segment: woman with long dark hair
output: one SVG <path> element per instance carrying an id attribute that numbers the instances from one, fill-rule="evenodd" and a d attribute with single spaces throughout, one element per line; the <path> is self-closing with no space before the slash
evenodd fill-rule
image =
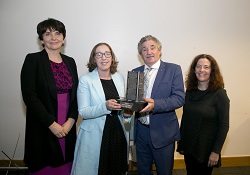
<path id="1" fill-rule="evenodd" d="M 229 99 L 225 90 L 223 78 L 216 60 L 210 55 L 202 54 L 195 57 L 191 64 L 185 81 L 186 87 L 185 105 L 183 107 L 183 113 L 181 123 L 181 141 L 179 141 L 177 151 L 184 155 L 187 173 L 189 175 L 211 175 L 214 166 L 220 167 L 221 163 L 221 151 L 229 129 Z"/>

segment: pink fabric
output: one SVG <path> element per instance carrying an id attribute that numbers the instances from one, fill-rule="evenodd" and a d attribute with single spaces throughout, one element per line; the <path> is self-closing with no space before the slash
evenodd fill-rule
<path id="1" fill-rule="evenodd" d="M 72 162 L 65 164 L 59 167 L 56 167 L 56 168 L 48 166 L 37 172 L 33 173 L 29 173 L 29 175 L 70 175 L 71 170 L 72 166 Z"/>
<path id="2" fill-rule="evenodd" d="M 70 97 L 69 93 L 65 93 L 63 94 L 57 94 L 58 102 L 58 120 L 57 122 L 61 125 L 63 125 L 65 123 L 67 116 L 69 105 L 69 101 Z M 72 166 L 72 162 L 70 162 L 68 163 L 58 167 L 54 167 L 48 166 L 37 172 L 33 173 L 29 173 L 29 175 L 70 175 L 71 170 Z M 64 157 L 65 159 L 65 138 L 60 138 L 59 141 Z"/>
<path id="3" fill-rule="evenodd" d="M 69 101 L 70 97 L 69 93 L 64 93 L 66 94 L 57 94 L 58 104 L 58 120 L 57 122 L 61 125 L 63 125 L 65 123 L 67 116 L 69 105 Z M 64 157 L 65 159 L 65 138 L 60 138 L 59 140 Z"/>

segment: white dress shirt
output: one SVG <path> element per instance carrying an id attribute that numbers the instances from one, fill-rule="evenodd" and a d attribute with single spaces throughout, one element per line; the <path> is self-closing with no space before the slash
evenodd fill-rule
<path id="1" fill-rule="evenodd" d="M 148 90 L 147 88 L 146 96 L 144 97 L 149 98 L 151 97 L 151 94 L 154 83 L 155 79 L 159 69 L 160 65 L 160 58 L 153 66 L 152 64 L 151 71 L 147 73 L 149 73 L 149 77 L 150 77 L 149 81 Z M 150 123 L 149 115 L 144 116 L 147 118 L 146 122 L 143 124 L 149 125 Z M 145 74 L 147 68 L 150 68 L 146 65 L 145 64 L 144 73 Z"/>

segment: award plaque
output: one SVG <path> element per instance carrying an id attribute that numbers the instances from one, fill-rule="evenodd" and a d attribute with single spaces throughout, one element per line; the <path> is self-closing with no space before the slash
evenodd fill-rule
<path id="1" fill-rule="evenodd" d="M 147 107 L 147 102 L 145 102 L 143 98 L 144 90 L 144 72 L 138 72 L 128 71 L 127 79 L 127 83 L 126 96 L 124 99 L 119 99 L 120 105 L 121 103 L 122 108 L 131 110 L 137 112 L 138 112 L 144 108 L 146 105 Z"/>

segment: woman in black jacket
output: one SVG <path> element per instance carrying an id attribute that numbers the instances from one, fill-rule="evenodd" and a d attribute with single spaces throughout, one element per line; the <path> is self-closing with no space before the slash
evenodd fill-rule
<path id="1" fill-rule="evenodd" d="M 218 65 L 216 61 L 212 56 L 204 54 L 196 56 L 191 64 L 186 80 L 186 91 L 185 104 L 183 107 L 183 114 L 181 124 L 181 140 L 178 144 L 177 151 L 184 155 L 187 173 L 187 175 L 211 175 L 214 166 L 220 166 L 220 156 L 222 147 L 226 138 L 229 127 L 229 99 L 225 90 L 222 76 Z"/>
<path id="2" fill-rule="evenodd" d="M 35 53 L 31 53 L 27 55 L 23 64 L 21 72 L 21 89 L 24 102 L 27 108 L 26 115 L 26 127 L 25 144 L 24 161 L 28 167 L 30 174 L 36 175 L 45 174 L 49 175 L 50 174 L 70 174 L 71 167 L 73 159 L 74 150 L 76 139 L 76 123 L 78 116 L 76 93 L 78 82 L 78 78 L 76 64 L 73 58 L 67 56 L 60 53 L 60 49 L 64 44 L 64 40 L 66 36 L 66 30 L 64 24 L 57 20 L 50 18 L 41 22 L 37 26 L 37 33 L 44 49 L 40 52 Z"/>

